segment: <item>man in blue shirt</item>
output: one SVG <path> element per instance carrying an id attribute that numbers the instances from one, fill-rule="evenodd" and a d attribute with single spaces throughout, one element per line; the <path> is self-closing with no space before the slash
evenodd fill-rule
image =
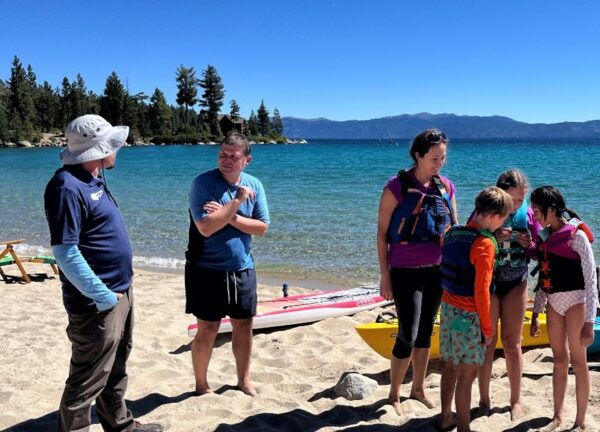
<path id="1" fill-rule="evenodd" d="M 162 427 L 157 424 L 143 425 L 136 421 L 126 406 L 124 396 L 127 384 L 126 362 L 132 347 L 133 313 L 132 270 L 132 251 L 127 232 L 116 202 L 105 184 L 104 169 L 114 168 L 117 150 L 124 144 L 129 132 L 128 126 L 112 126 L 102 117 L 95 115 L 84 115 L 72 121 L 65 130 L 68 147 L 59 154 L 64 165 L 54 175 L 46 187 L 44 198 L 46 215 L 50 231 L 52 249 L 61 270 L 63 301 L 68 317 L 67 334 L 73 347 L 69 374 L 59 408 L 59 431 L 88 431 L 91 423 L 91 405 L 95 401 L 99 420 L 105 431 L 162 432 Z"/>
<path id="2" fill-rule="evenodd" d="M 222 318 L 229 315 L 232 325 L 232 349 L 236 360 L 238 388 L 253 397 L 256 393 L 249 374 L 252 343 L 252 318 L 256 313 L 256 277 L 251 249 L 252 235 L 264 236 L 270 221 L 265 193 L 261 181 L 243 171 L 252 160 L 250 144 L 242 134 L 234 133 L 227 136 L 221 143 L 217 168 L 198 175 L 193 181 L 190 191 L 190 225 L 188 249 L 186 253 L 185 285 L 186 289 L 186 313 L 192 313 L 197 318 L 198 330 L 192 344 L 192 356 L 197 394 L 206 394 L 212 391 L 207 381 L 207 371 L 215 340 Z"/>

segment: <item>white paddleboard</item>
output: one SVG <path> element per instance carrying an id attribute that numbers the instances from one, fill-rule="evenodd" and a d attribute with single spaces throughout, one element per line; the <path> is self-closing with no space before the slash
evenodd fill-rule
<path id="1" fill-rule="evenodd" d="M 315 322 L 327 318 L 354 314 L 363 311 L 390 304 L 393 301 L 386 301 L 380 296 L 379 285 L 369 285 L 361 287 L 341 290 L 323 291 L 277 298 L 265 301 L 259 301 L 257 305 L 257 314 L 253 320 L 253 329 L 261 329 Z M 230 321 L 227 316 L 221 322 L 219 333 L 229 333 L 232 329 Z M 188 326 L 188 335 L 193 338 L 197 332 L 197 323 L 193 323 Z"/>

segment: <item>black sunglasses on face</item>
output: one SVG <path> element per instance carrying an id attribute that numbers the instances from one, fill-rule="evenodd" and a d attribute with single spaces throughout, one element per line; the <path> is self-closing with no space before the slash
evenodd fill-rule
<path id="1" fill-rule="evenodd" d="M 427 134 L 425 138 L 428 143 L 438 143 L 447 141 L 447 138 L 444 132 L 438 131 L 434 131 Z"/>

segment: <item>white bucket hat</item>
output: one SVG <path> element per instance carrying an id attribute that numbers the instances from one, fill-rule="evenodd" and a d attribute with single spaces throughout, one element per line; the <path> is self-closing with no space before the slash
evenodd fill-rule
<path id="1" fill-rule="evenodd" d="M 67 142 L 67 148 L 60 153 L 60 157 L 64 165 L 79 164 L 90 161 L 102 159 L 117 151 L 125 142 L 129 133 L 129 126 L 113 126 L 100 116 L 92 114 L 77 117 L 65 128 L 65 135 Z"/>

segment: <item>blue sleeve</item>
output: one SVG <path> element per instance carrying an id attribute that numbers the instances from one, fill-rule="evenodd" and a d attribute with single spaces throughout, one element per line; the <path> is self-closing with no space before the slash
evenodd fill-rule
<path id="1" fill-rule="evenodd" d="M 208 191 L 208 189 L 202 180 L 200 176 L 198 176 L 193 181 L 191 185 L 189 195 L 190 209 L 193 220 L 196 221 L 206 218 L 208 214 L 203 208 L 203 207 L 207 202 L 216 200 Z"/>
<path id="2" fill-rule="evenodd" d="M 52 246 L 52 250 L 61 271 L 67 278 L 81 293 L 95 302 L 96 306 L 99 311 L 104 311 L 116 306 L 117 302 L 116 294 L 109 289 L 107 287 L 92 270 L 87 262 L 82 255 L 77 245 L 65 244 L 61 244 Z"/>
<path id="3" fill-rule="evenodd" d="M 270 224 L 270 219 L 266 196 L 263 186 L 261 182 L 257 182 L 255 195 L 256 199 L 255 205 L 253 209 L 252 218 L 260 220 L 266 224 Z"/>

